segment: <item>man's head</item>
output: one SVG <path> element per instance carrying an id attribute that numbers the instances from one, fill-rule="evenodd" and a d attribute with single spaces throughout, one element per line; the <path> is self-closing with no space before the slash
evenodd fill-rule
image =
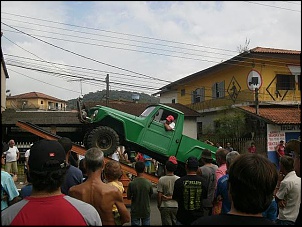
<path id="1" fill-rule="evenodd" d="M 202 152 L 201 158 L 202 158 L 205 163 L 212 163 L 213 159 L 211 151 L 207 149 L 204 149 Z"/>
<path id="2" fill-rule="evenodd" d="M 187 170 L 192 171 L 197 171 L 197 170 L 199 166 L 199 162 L 197 158 L 193 156 L 192 156 L 187 159 L 185 165 L 186 163 L 186 166 Z"/>
<path id="3" fill-rule="evenodd" d="M 165 166 L 167 171 L 170 172 L 174 172 L 177 168 L 178 164 L 177 160 L 175 156 L 170 156 L 168 160 L 169 161 L 167 161 Z"/>
<path id="4" fill-rule="evenodd" d="M 141 161 L 137 161 L 135 164 L 135 169 L 137 173 L 143 173 L 145 169 L 145 162 Z"/>
<path id="5" fill-rule="evenodd" d="M 170 116 L 167 116 L 166 120 L 169 122 L 173 122 L 174 121 L 174 117 L 172 115 L 168 115 Z"/>
<path id="6" fill-rule="evenodd" d="M 215 155 L 216 157 L 216 161 L 218 165 L 219 166 L 225 163 L 226 163 L 226 156 L 229 152 L 229 151 L 223 148 L 219 148 L 219 150 L 218 148 Z"/>
<path id="7" fill-rule="evenodd" d="M 66 154 L 70 151 L 71 151 L 72 146 L 72 142 L 70 138 L 66 137 L 60 137 L 62 138 L 58 139 L 58 141 L 63 147 L 65 151 L 65 155 Z"/>
<path id="8" fill-rule="evenodd" d="M 226 162 L 227 170 L 231 164 L 236 157 L 240 155 L 237 151 L 233 151 L 229 152 L 226 156 Z"/>
<path id="9" fill-rule="evenodd" d="M 273 197 L 273 193 L 275 189 L 278 179 L 278 173 L 276 168 L 274 164 L 266 157 L 262 155 L 258 154 L 245 153 L 240 155 L 235 158 L 230 166 L 229 171 L 229 178 L 228 182 L 230 198 L 232 200 L 234 208 L 240 212 L 248 214 L 257 214 L 261 213 L 267 209 L 271 203 Z"/>
<path id="10" fill-rule="evenodd" d="M 11 139 L 8 144 L 9 144 L 9 147 L 13 147 L 15 145 L 15 141 L 12 139 Z"/>
<path id="11" fill-rule="evenodd" d="M 294 159 L 294 169 L 298 177 L 299 176 L 300 178 L 300 146 L 301 142 L 302 141 L 293 139 L 288 141 L 285 147 L 285 152 L 289 154 L 291 154 Z"/>
<path id="12" fill-rule="evenodd" d="M 99 169 L 103 169 L 104 167 L 104 154 L 101 149 L 96 147 L 91 147 L 93 148 L 88 149 L 85 154 L 85 164 L 86 170 L 87 172 L 91 171 L 94 172 Z"/>
<path id="13" fill-rule="evenodd" d="M 112 181 L 119 180 L 123 173 L 122 174 L 121 166 L 119 162 L 115 160 L 111 160 L 107 162 L 106 162 L 104 170 L 105 177 L 108 181 Z"/>
<path id="14" fill-rule="evenodd" d="M 47 140 L 43 139 L 34 143 L 31 147 L 30 154 L 28 162 L 29 170 L 29 174 L 32 181 L 33 186 L 37 191 L 46 190 L 50 192 L 56 190 L 62 184 L 66 171 L 67 165 L 65 161 L 65 154 L 64 150 L 62 146 L 58 141 L 52 140 Z"/>
<path id="15" fill-rule="evenodd" d="M 279 161 L 280 171 L 284 173 L 285 175 L 290 172 L 294 170 L 294 159 L 292 157 L 285 155 L 286 156 L 281 156 Z"/>

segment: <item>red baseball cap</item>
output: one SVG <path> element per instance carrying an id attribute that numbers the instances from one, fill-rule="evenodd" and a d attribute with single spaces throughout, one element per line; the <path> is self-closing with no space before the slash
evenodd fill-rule
<path id="1" fill-rule="evenodd" d="M 170 116 L 167 116 L 166 120 L 171 121 L 171 122 L 174 121 L 174 117 L 172 115 L 168 115 Z"/>
<path id="2" fill-rule="evenodd" d="M 169 161 L 173 163 L 174 164 L 178 164 L 177 161 L 176 157 L 174 156 L 170 156 L 168 160 Z"/>

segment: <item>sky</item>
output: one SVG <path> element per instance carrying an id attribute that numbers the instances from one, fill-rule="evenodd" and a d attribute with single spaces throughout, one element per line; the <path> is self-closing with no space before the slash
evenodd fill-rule
<path id="1" fill-rule="evenodd" d="M 301 51 L 301 1 L 119 1 L 1 1 L 1 45 L 9 76 L 7 80 L 7 95 L 17 95 L 30 92 L 40 92 L 64 100 L 74 99 L 82 95 L 106 89 L 106 79 L 109 80 L 109 90 L 120 90 L 151 94 L 157 93 L 163 87 L 175 81 L 223 62 L 239 54 L 241 50 L 259 47 L 294 50 Z"/>

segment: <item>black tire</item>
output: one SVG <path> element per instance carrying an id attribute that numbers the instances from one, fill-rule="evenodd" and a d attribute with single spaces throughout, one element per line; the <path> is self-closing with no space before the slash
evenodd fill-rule
<path id="1" fill-rule="evenodd" d="M 88 142 L 87 142 L 89 134 L 90 134 L 91 130 L 88 130 L 85 134 L 83 138 L 83 143 L 85 148 L 88 149 L 89 147 L 88 146 Z"/>
<path id="2" fill-rule="evenodd" d="M 105 126 L 99 126 L 91 131 L 88 136 L 87 139 L 87 143 L 88 149 L 92 147 L 97 147 L 101 149 L 106 157 L 114 153 L 116 150 L 119 144 L 119 137 L 115 130 L 109 127 Z"/>

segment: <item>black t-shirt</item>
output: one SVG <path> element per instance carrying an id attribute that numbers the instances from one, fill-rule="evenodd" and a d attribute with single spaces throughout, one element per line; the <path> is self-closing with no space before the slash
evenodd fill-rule
<path id="1" fill-rule="evenodd" d="M 207 188 L 206 184 L 204 180 L 201 176 L 197 175 L 186 175 L 176 180 L 175 182 L 173 194 L 173 199 L 178 202 L 177 220 L 184 225 L 190 225 L 192 221 L 193 221 L 204 215 L 203 210 L 203 199 L 207 199 Z"/>

